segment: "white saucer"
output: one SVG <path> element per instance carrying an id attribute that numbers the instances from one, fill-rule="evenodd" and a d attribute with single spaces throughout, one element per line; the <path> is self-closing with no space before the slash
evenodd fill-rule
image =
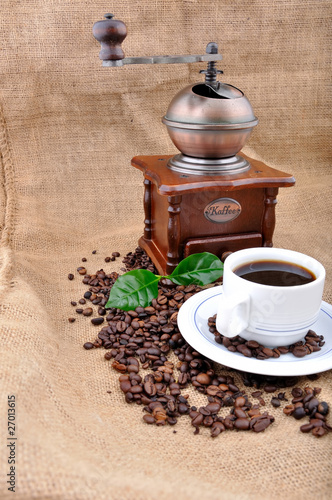
<path id="1" fill-rule="evenodd" d="M 248 358 L 239 353 L 233 353 L 229 351 L 222 345 L 216 343 L 213 334 L 209 331 L 208 318 L 216 314 L 219 299 L 223 291 L 222 285 L 201 291 L 190 298 L 183 304 L 178 313 L 178 324 L 181 334 L 190 345 L 201 354 L 214 361 L 228 367 L 251 373 L 275 376 L 296 376 L 307 375 L 322 372 L 332 368 L 332 305 L 323 301 L 318 319 L 312 327 L 317 334 L 324 336 L 325 344 L 320 350 L 302 358 L 297 358 L 290 354 L 286 354 L 279 357 L 266 360 L 258 360 L 254 358 Z"/>

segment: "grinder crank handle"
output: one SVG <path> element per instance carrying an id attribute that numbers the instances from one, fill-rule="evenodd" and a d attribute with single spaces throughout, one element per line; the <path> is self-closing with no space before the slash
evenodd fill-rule
<path id="1" fill-rule="evenodd" d="M 209 81 L 214 82 L 216 74 L 221 71 L 215 70 L 215 62 L 222 59 L 222 55 L 218 53 L 218 45 L 211 41 L 207 46 L 206 53 L 198 55 L 174 55 L 139 57 L 125 57 L 121 45 L 127 34 L 127 29 L 125 24 L 119 20 L 113 19 L 113 14 L 104 14 L 106 19 L 96 22 L 93 27 L 93 36 L 100 42 L 101 46 L 99 57 L 103 62 L 103 66 L 122 66 L 126 64 L 151 64 L 208 62 L 209 66 L 207 72 Z"/>

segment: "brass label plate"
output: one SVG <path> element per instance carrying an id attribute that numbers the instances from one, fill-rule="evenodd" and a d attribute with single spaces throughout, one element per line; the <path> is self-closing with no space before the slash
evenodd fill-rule
<path id="1" fill-rule="evenodd" d="M 218 223 L 224 223 L 229 222 L 233 220 L 239 216 L 242 210 L 240 203 L 233 199 L 229 198 L 220 198 L 212 201 L 204 208 L 204 215 L 209 222 Z"/>

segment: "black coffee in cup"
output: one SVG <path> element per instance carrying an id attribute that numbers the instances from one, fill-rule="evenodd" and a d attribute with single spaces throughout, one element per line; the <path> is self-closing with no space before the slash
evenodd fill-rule
<path id="1" fill-rule="evenodd" d="M 303 285 L 314 281 L 316 277 L 313 272 L 306 268 L 290 262 L 274 260 L 260 260 L 262 261 L 250 262 L 236 267 L 233 271 L 235 274 L 246 280 L 264 285 L 275 286 L 294 286 Z"/>

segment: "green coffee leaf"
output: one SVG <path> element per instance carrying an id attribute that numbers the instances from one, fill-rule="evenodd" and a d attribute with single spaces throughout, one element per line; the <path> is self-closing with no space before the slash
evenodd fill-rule
<path id="1" fill-rule="evenodd" d="M 207 252 L 197 254 L 193 254 L 181 261 L 171 275 L 167 276 L 157 276 L 147 270 L 141 269 L 130 271 L 119 277 L 112 287 L 107 304 L 104 306 L 107 308 L 118 308 L 126 311 L 136 309 L 136 307 L 147 307 L 153 299 L 158 297 L 158 283 L 161 278 L 167 278 L 177 285 L 185 285 L 194 284 L 202 286 L 213 282 L 223 275 L 223 264 L 217 256 Z"/>
<path id="2" fill-rule="evenodd" d="M 126 311 L 133 310 L 138 306 L 147 307 L 151 302 L 153 298 L 157 298 L 158 294 L 158 283 L 162 276 L 156 276 L 150 271 L 142 269 L 138 269 L 126 273 L 118 278 L 112 287 L 107 304 L 104 306 L 107 308 L 115 307 Z"/>
<path id="3" fill-rule="evenodd" d="M 202 252 L 204 253 L 193 254 L 182 260 L 176 268 L 168 278 L 177 285 L 185 285 L 194 284 L 202 286 L 213 282 L 223 275 L 223 264 L 218 257 L 208 252 Z"/>

